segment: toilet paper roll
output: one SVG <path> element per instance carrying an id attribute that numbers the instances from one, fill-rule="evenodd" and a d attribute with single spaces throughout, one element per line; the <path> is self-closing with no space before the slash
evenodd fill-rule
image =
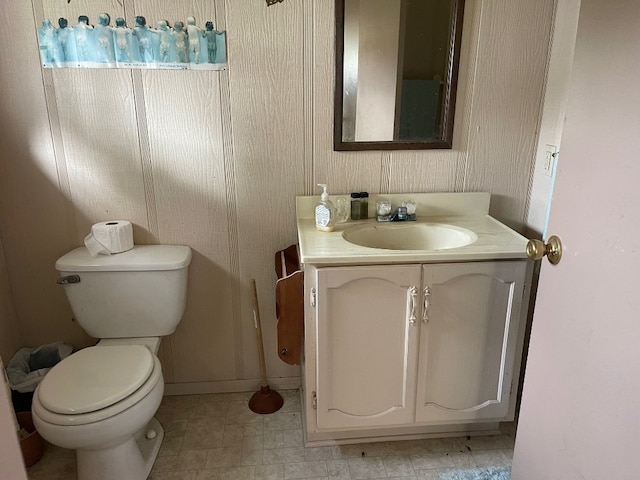
<path id="1" fill-rule="evenodd" d="M 130 250 L 134 247 L 133 238 L 133 231 L 132 224 L 128 221 L 118 221 L 114 220 L 94 224 L 91 228 L 91 233 L 85 237 L 84 242 L 87 249 L 92 256 L 103 255 L 110 255 Z"/>

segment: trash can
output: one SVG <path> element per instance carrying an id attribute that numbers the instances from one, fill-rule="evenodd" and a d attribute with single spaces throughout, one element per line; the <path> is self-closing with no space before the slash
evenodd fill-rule
<path id="1" fill-rule="evenodd" d="M 33 393 L 46 374 L 52 367 L 71 354 L 73 348 L 62 341 L 33 348 L 20 348 L 7 364 L 6 371 L 12 393 L 12 401 L 16 412 L 30 411 Z"/>
<path id="2" fill-rule="evenodd" d="M 19 412 L 15 414 L 20 427 L 19 436 L 19 441 L 24 461 L 26 467 L 30 467 L 41 459 L 44 451 L 44 442 L 42 438 L 36 430 L 33 423 L 31 412 Z"/>

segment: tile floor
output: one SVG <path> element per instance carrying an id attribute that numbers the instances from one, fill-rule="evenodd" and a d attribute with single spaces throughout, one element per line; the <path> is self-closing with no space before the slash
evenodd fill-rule
<path id="1" fill-rule="evenodd" d="M 499 436 L 369 443 L 365 444 L 304 448 L 303 442 L 300 399 L 298 390 L 279 391 L 286 401 L 283 408 L 272 415 L 258 415 L 249 410 L 247 403 L 253 392 L 165 397 L 156 416 L 165 428 L 165 438 L 149 480 L 269 480 L 302 479 L 325 480 L 377 479 L 414 480 L 422 479 L 438 480 L 439 474 L 452 469 L 510 465 L 513 451 L 515 428 L 513 424 L 503 424 L 503 434 Z M 75 452 L 47 445 L 42 459 L 28 470 L 29 480 L 75 480 Z"/>

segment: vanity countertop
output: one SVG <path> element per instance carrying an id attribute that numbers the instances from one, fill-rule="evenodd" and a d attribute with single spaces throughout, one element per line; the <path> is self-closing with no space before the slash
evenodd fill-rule
<path id="1" fill-rule="evenodd" d="M 398 222 L 393 225 L 424 223 L 434 223 L 450 225 L 470 230 L 477 235 L 477 240 L 470 244 L 461 247 L 438 250 L 395 250 L 365 247 L 353 244 L 343 238 L 343 233 L 351 228 L 377 223 L 375 219 L 352 221 L 337 224 L 332 232 L 316 231 L 314 218 L 309 214 L 309 207 L 314 204 L 308 201 L 308 197 L 298 197 L 297 227 L 301 263 L 325 265 L 411 263 L 439 262 L 484 261 L 489 260 L 526 259 L 526 249 L 527 239 L 488 214 L 489 194 L 425 194 L 413 195 L 409 194 L 397 196 L 405 199 L 418 197 L 419 205 L 426 197 L 426 203 L 434 204 L 432 199 L 450 199 L 467 197 L 473 205 L 468 215 L 461 214 L 465 209 L 463 204 L 458 210 L 447 211 L 437 207 L 431 208 L 431 213 L 440 213 L 439 215 L 421 216 L 419 208 L 417 222 Z M 375 198 L 372 209 L 370 202 L 370 217 L 375 212 Z M 443 202 L 442 205 L 451 205 L 451 202 Z"/>

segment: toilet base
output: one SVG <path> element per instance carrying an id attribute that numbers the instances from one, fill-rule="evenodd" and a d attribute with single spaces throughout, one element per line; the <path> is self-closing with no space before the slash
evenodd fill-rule
<path id="1" fill-rule="evenodd" d="M 153 417 L 148 424 L 131 438 L 124 443 L 98 450 L 77 450 L 77 480 L 145 480 L 150 473 L 161 446 L 164 435 L 164 431 L 161 424 Z M 149 435 L 152 430 L 155 435 Z M 154 438 L 146 438 L 150 436 Z"/>

